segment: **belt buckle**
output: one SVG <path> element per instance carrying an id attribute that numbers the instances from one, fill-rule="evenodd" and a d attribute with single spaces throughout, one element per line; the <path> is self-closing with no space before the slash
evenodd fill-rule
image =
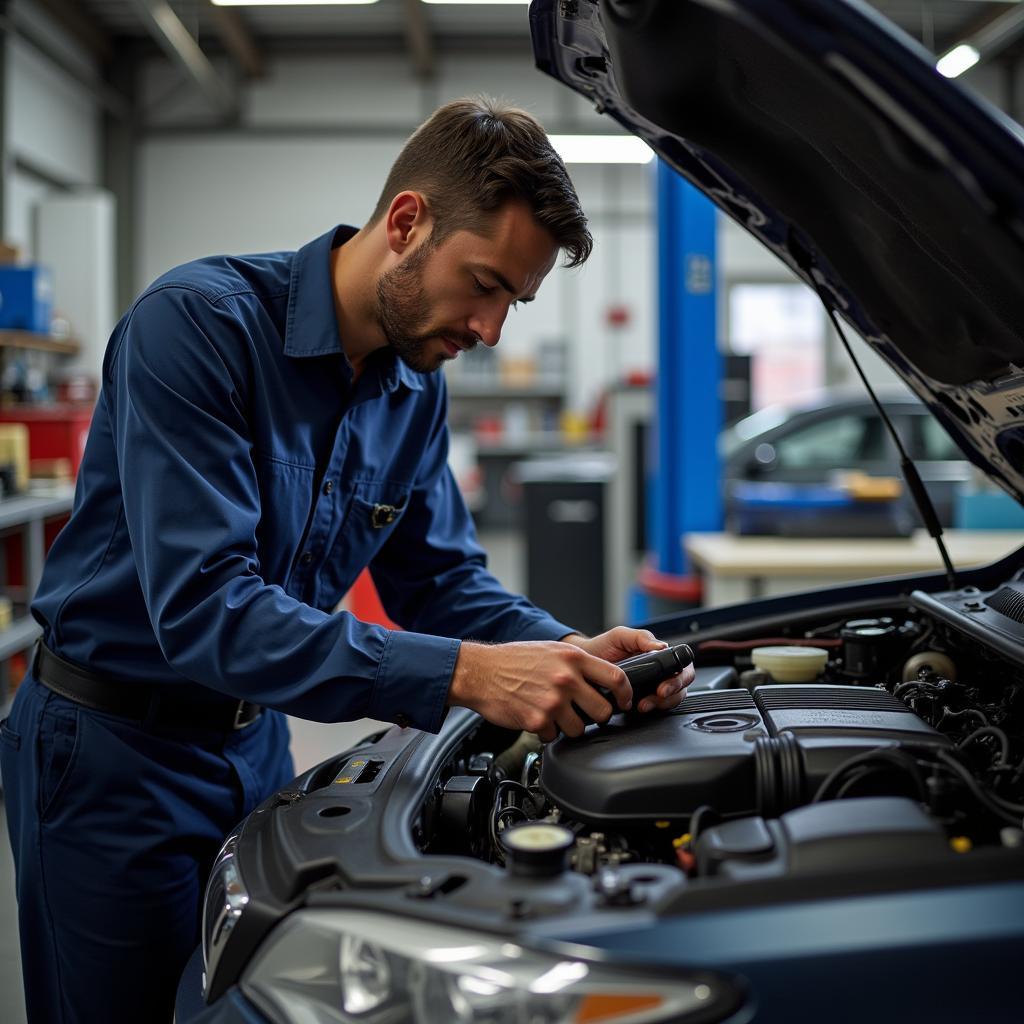
<path id="1" fill-rule="evenodd" d="M 239 731 L 246 728 L 254 723 L 260 716 L 258 711 L 245 721 L 241 720 L 247 709 L 251 709 L 255 707 L 252 703 L 245 700 L 240 700 L 236 706 L 232 729 L 234 731 Z"/>

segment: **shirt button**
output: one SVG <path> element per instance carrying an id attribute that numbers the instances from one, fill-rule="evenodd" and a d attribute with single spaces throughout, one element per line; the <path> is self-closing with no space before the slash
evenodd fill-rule
<path id="1" fill-rule="evenodd" d="M 312 552 L 307 551 L 302 555 L 300 560 L 302 565 L 309 565 L 313 560 L 313 556 Z"/>
<path id="2" fill-rule="evenodd" d="M 331 480 L 327 480 L 323 486 L 323 494 L 328 495 L 333 491 L 334 487 L 334 482 Z"/>
<path id="3" fill-rule="evenodd" d="M 407 728 L 410 724 L 410 717 L 403 713 L 398 713 L 395 717 L 394 722 L 401 728 Z"/>

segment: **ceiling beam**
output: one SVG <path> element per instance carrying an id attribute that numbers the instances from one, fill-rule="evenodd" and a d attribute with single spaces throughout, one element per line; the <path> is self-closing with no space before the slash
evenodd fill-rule
<path id="1" fill-rule="evenodd" d="M 147 28 L 160 47 L 171 60 L 181 67 L 217 110 L 226 116 L 232 115 L 237 109 L 237 98 L 232 88 L 226 83 L 167 1 L 163 0 L 134 0 L 134 4 Z"/>
<path id="2" fill-rule="evenodd" d="M 421 79 L 428 79 L 434 76 L 436 68 L 436 57 L 433 37 L 424 4 L 419 0 L 404 0 L 404 31 L 406 46 L 408 50 L 414 73 Z"/>
<path id="3" fill-rule="evenodd" d="M 259 37 L 259 44 L 266 60 L 282 57 L 296 57 L 393 56 L 402 53 L 405 43 L 404 35 L 397 31 L 392 33 L 350 34 L 346 36 L 315 36 L 294 34 Z M 435 30 L 433 34 L 434 48 L 437 56 L 476 56 L 485 51 L 488 56 L 517 57 L 532 66 L 533 52 L 528 35 L 520 36 L 498 36 L 483 34 L 443 34 Z M 228 56 L 221 40 L 211 33 L 204 38 L 204 51 L 211 57 Z M 161 52 L 149 35 L 137 37 L 140 58 L 150 58 Z"/>
<path id="4" fill-rule="evenodd" d="M 999 21 L 1008 10 L 1012 11 L 1017 5 L 1006 2 L 989 2 L 977 5 L 981 10 L 964 19 L 955 28 L 947 30 L 936 38 L 935 53 L 940 56 L 957 44 L 968 41 L 977 34 L 986 30 L 994 23 Z"/>
<path id="5" fill-rule="evenodd" d="M 81 45 L 101 61 L 107 62 L 113 55 L 113 45 L 111 39 L 92 17 L 82 11 L 81 7 L 66 0 L 36 0 L 39 7 L 55 22 Z"/>
<path id="6" fill-rule="evenodd" d="M 243 18 L 235 8 L 216 5 L 210 2 L 209 11 L 218 35 L 225 49 L 245 75 L 250 78 L 261 78 L 265 72 L 264 56 Z"/>
<path id="7" fill-rule="evenodd" d="M 1024 6 L 1018 4 L 1006 11 L 987 25 L 974 33 L 968 41 L 979 50 L 982 60 L 989 60 L 1000 54 L 1024 34 Z"/>

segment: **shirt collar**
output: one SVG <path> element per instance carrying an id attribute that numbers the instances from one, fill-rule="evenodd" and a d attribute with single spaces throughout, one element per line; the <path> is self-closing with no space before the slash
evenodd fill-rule
<path id="1" fill-rule="evenodd" d="M 357 233 L 358 228 L 341 224 L 305 245 L 295 253 L 291 273 L 283 352 L 290 357 L 304 357 L 338 354 L 344 355 L 333 300 L 333 284 L 330 273 L 330 253 L 332 249 L 345 243 Z M 387 350 L 380 353 L 374 361 L 379 369 L 382 390 L 393 393 L 401 383 L 411 390 L 423 390 L 422 375 L 412 370 L 391 351 Z"/>

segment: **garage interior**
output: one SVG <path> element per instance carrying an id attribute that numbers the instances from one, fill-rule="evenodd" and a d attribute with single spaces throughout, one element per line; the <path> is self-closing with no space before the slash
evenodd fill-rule
<path id="1" fill-rule="evenodd" d="M 69 513 L 107 338 L 131 299 L 168 268 L 211 253 L 257 253 L 296 248 L 336 223 L 361 224 L 372 210 L 388 168 L 407 136 L 443 102 L 482 92 L 530 110 L 556 139 L 587 213 L 596 248 L 585 267 L 553 273 L 533 303 L 510 314 L 499 347 L 471 352 L 447 366 L 452 467 L 501 583 L 589 633 L 691 607 L 741 602 L 830 583 L 940 568 L 939 556 L 910 507 L 885 436 L 818 298 L 767 251 L 592 106 L 534 69 L 526 5 L 512 0 L 365 0 L 348 4 L 218 3 L 213 0 L 0 0 L 0 529 L 5 544 L 0 582 L 0 719 L 5 715 L 40 630 L 26 612 L 46 549 Z M 867 377 L 896 414 L 942 517 L 951 554 L 958 567 L 991 562 L 1024 543 L 1024 514 L 1014 501 L 983 480 L 879 357 L 853 338 Z M 1024 111 L 1024 4 L 975 0 L 880 0 L 871 5 L 938 59 L 972 44 L 977 58 L 957 79 L 1018 122 Z M 0 845 L 0 1020 L 24 1022 L 12 862 L 5 830 Z M 291 721 L 296 770 L 307 769 L 367 732 L 371 722 L 325 725 Z M 344 605 L 359 617 L 387 623 L 369 580 L 359 580 Z M 685 311 L 663 301 L 685 279 Z M 687 330 L 717 343 L 684 346 Z M 658 387 L 668 379 L 686 384 L 672 396 Z"/>

